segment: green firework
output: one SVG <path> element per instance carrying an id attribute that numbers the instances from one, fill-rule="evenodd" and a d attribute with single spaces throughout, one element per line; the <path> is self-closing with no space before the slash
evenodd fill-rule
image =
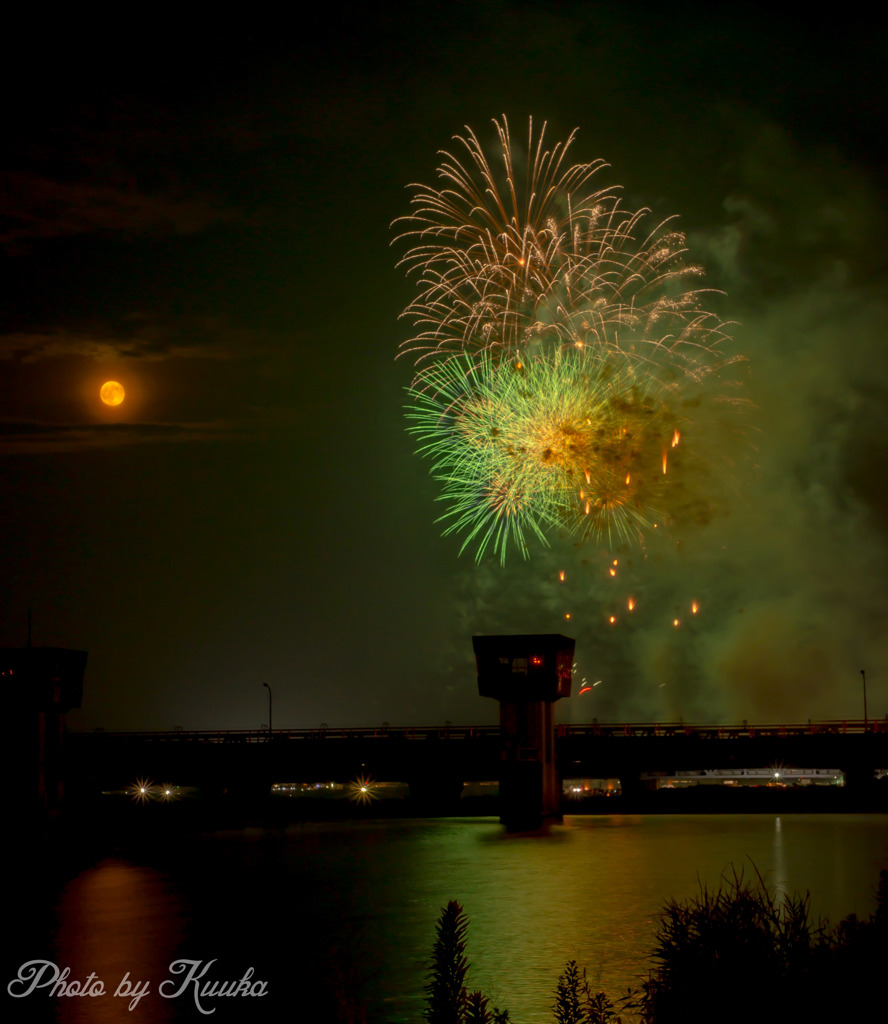
<path id="1" fill-rule="evenodd" d="M 583 540 L 593 538 L 613 543 L 634 539 L 668 513 L 670 490 L 681 476 L 680 441 L 682 421 L 676 410 L 678 391 L 643 366 L 604 349 L 569 349 L 527 359 L 495 360 L 489 355 L 461 356 L 424 368 L 409 391 L 408 428 L 419 440 L 419 453 L 432 460 L 431 475 L 443 485 L 440 499 L 448 508 L 438 520 L 446 524 L 445 533 L 465 532 L 462 550 L 474 544 L 477 560 L 491 546 L 502 562 L 511 546 L 528 556 L 528 539 L 543 542 L 552 530 Z"/>

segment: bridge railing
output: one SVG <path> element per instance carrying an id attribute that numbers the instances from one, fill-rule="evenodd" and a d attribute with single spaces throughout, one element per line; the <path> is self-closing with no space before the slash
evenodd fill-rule
<path id="1" fill-rule="evenodd" d="M 279 743 L 322 740 L 326 741 L 380 739 L 417 741 L 440 740 L 470 740 L 499 735 L 499 726 L 490 725 L 456 726 L 444 725 L 401 727 L 394 726 L 374 727 L 355 727 L 304 729 L 262 730 L 191 730 L 106 732 L 98 730 L 91 733 L 71 733 L 75 737 L 95 737 L 111 741 L 166 743 L 208 743 L 231 744 Z"/>
<path id="2" fill-rule="evenodd" d="M 316 741 L 380 740 L 421 741 L 478 740 L 499 735 L 499 726 L 493 725 L 446 725 L 358 727 L 269 730 L 186 730 L 74 733 L 73 737 L 97 737 L 111 742 L 192 743 L 246 744 Z M 778 723 L 700 724 L 681 722 L 590 723 L 556 725 L 556 735 L 560 738 L 575 736 L 620 737 L 697 737 L 705 739 L 718 739 L 820 735 L 837 735 L 888 734 L 888 717 L 882 719 L 809 721 L 801 723 Z"/>
<path id="3" fill-rule="evenodd" d="M 803 723 L 746 723 L 713 725 L 681 722 L 665 723 L 601 723 L 560 725 L 556 727 L 558 736 L 645 737 L 694 737 L 719 739 L 816 735 L 837 735 L 873 733 L 888 733 L 888 716 L 884 719 L 807 721 Z"/>

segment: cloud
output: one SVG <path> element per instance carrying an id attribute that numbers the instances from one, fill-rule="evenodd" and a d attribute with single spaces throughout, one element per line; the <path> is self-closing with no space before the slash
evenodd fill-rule
<path id="1" fill-rule="evenodd" d="M 47 177 L 22 173 L 11 173 L 6 176 L 4 189 L 0 198 L 0 245 L 15 246 L 25 241 L 100 233 L 135 235 L 192 235 L 220 222 L 236 219 L 236 212 L 221 208 L 211 197 L 143 192 L 133 184 L 95 183 L 84 181 L 61 182 Z"/>
<path id="2" fill-rule="evenodd" d="M 175 359 L 195 359 L 224 360 L 239 358 L 246 353 L 256 354 L 261 348 L 255 332 L 247 328 L 241 328 L 214 317 L 193 317 L 164 322 L 136 316 L 119 327 L 103 325 L 92 330 L 57 328 L 44 331 L 14 332 L 0 335 L 0 359 L 26 363 L 74 357 L 89 359 L 101 362 L 129 359 L 153 362 Z"/>
<path id="3" fill-rule="evenodd" d="M 119 448 L 160 443 L 206 442 L 230 439 L 234 436 L 246 436 L 244 431 L 224 422 L 188 423 L 50 424 L 24 421 L 0 422 L 0 454 L 11 455 L 80 452 L 87 450 Z"/>

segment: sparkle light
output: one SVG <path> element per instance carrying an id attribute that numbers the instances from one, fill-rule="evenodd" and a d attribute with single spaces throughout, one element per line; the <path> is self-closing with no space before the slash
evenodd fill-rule
<path id="1" fill-rule="evenodd" d="M 356 803 L 368 804 L 377 798 L 373 781 L 370 777 L 361 775 L 349 785 L 349 798 Z"/>
<path id="2" fill-rule="evenodd" d="M 132 799 L 136 802 L 145 803 L 152 799 L 155 794 L 154 784 L 143 778 L 133 783 L 129 790 Z"/>

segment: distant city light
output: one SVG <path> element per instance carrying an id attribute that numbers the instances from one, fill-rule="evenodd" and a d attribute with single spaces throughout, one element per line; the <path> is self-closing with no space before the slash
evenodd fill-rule
<path id="1" fill-rule="evenodd" d="M 349 798 L 353 801 L 359 803 L 368 804 L 376 798 L 373 780 L 365 776 L 360 776 L 350 784 L 349 791 L 350 789 Z"/>
<path id="2" fill-rule="evenodd" d="M 145 779 L 138 779 L 130 788 L 129 792 L 133 800 L 137 802 L 144 803 L 151 799 L 154 794 L 154 784 Z"/>

